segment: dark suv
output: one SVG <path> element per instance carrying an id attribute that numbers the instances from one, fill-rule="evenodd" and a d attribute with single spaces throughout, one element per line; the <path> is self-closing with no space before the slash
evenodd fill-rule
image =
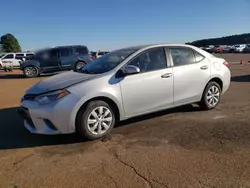
<path id="1" fill-rule="evenodd" d="M 83 66 L 91 61 L 90 58 L 89 51 L 87 47 L 82 45 L 74 45 L 72 46 L 63 46 L 52 48 L 50 48 L 38 51 L 31 57 L 26 61 L 23 62 L 20 66 L 20 68 L 23 72 L 26 77 L 35 77 L 39 75 L 41 73 L 49 73 L 67 70 L 76 70 L 82 68 Z"/>

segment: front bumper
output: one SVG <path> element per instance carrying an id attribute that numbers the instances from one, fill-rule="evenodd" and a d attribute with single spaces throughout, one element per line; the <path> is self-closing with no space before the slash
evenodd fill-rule
<path id="1" fill-rule="evenodd" d="M 33 100 L 23 100 L 21 106 L 17 108 L 17 112 L 24 120 L 24 125 L 31 133 L 38 134 L 52 135 L 59 134 L 67 134 L 75 132 L 75 117 L 76 115 L 74 111 L 76 105 L 78 100 L 75 96 L 71 94 L 55 102 L 45 105 L 39 105 L 39 103 Z"/>

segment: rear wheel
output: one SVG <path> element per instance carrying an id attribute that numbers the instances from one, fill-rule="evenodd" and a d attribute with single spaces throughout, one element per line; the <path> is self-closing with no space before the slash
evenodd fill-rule
<path id="1" fill-rule="evenodd" d="M 87 104 L 86 108 L 81 109 L 78 114 L 77 118 L 77 122 L 76 129 L 77 133 L 81 135 L 81 136 L 90 140 L 93 140 L 105 137 L 107 135 L 108 135 L 114 126 L 115 122 L 115 115 L 112 108 L 111 108 L 109 104 L 103 101 L 98 100 L 96 101 L 91 101 L 91 102 Z"/>
<path id="2" fill-rule="evenodd" d="M 77 62 L 75 68 L 76 70 L 80 69 L 86 65 L 86 63 L 84 62 Z"/>
<path id="3" fill-rule="evenodd" d="M 220 101 L 221 92 L 221 88 L 219 84 L 215 82 L 211 81 L 213 82 L 209 82 L 206 87 L 201 100 L 199 106 L 200 104 L 201 109 L 208 110 L 214 109 L 219 103 Z"/>
<path id="4" fill-rule="evenodd" d="M 23 71 L 24 75 L 29 78 L 37 77 L 39 73 L 38 68 L 37 68 L 33 66 L 27 66 L 29 67 L 25 67 Z"/>

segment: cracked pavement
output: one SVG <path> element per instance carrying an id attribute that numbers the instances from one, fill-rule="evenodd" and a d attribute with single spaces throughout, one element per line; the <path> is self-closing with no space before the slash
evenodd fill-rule
<path id="1" fill-rule="evenodd" d="M 182 188 L 237 188 L 250 188 L 250 84 L 250 65 L 231 65 L 232 75 L 232 82 L 229 91 L 222 97 L 221 102 L 217 109 L 210 111 L 200 111 L 198 107 L 190 105 L 137 118 L 120 123 L 114 130 L 110 138 L 89 142 L 83 141 L 75 135 L 43 136 L 29 134 L 23 127 L 22 122 L 15 112 L 15 108 L 19 103 L 20 98 L 26 89 L 44 77 L 33 79 L 0 79 L 1 88 L 0 95 L 5 97 L 0 99 L 0 116 L 1 120 L 0 133 L 0 187 L 24 188 L 37 187 L 53 187 L 72 188 L 76 187 L 97 188 Z"/>

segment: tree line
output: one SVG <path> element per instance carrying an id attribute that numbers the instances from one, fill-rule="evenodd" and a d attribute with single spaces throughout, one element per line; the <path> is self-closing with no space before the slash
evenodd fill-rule
<path id="1" fill-rule="evenodd" d="M 200 47 L 208 45 L 225 45 L 244 44 L 250 44 L 250 33 L 246 33 L 244 34 L 234 35 L 217 38 L 204 39 L 186 43 L 187 44 L 188 44 Z M 17 38 L 15 38 L 15 36 L 9 33 L 6 34 L 1 36 L 0 41 L 1 48 L 1 52 L 21 52 L 21 47 L 19 43 Z"/>
<path id="2" fill-rule="evenodd" d="M 9 33 L 6 34 L 1 36 L 0 38 L 1 52 L 21 52 L 21 47 L 17 39 L 18 38 L 13 37 L 15 36 Z"/>
<path id="3" fill-rule="evenodd" d="M 244 44 L 250 44 L 250 33 L 246 33 L 244 34 L 234 35 L 217 38 L 214 38 L 198 40 L 191 42 L 185 43 L 188 44 L 200 47 L 208 45 L 227 45 Z"/>

